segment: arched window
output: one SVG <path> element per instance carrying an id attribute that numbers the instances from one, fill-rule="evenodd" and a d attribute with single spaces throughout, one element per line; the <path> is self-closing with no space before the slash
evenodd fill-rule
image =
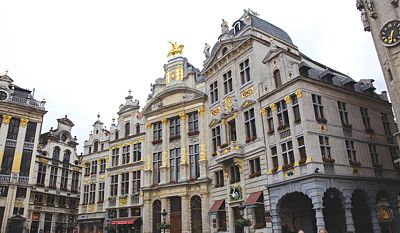
<path id="1" fill-rule="evenodd" d="M 202 233 L 202 220 L 201 222 L 202 217 L 201 200 L 202 199 L 198 196 L 193 196 L 191 199 L 191 205 L 190 203 L 191 211 L 191 216 L 192 220 L 194 219 L 197 221 L 191 221 L 191 232 L 194 233 Z"/>
<path id="2" fill-rule="evenodd" d="M 225 55 L 227 53 L 228 49 L 229 48 L 225 47 L 222 49 L 222 55 Z"/>
<path id="3" fill-rule="evenodd" d="M 52 164 L 57 164 L 58 160 L 59 162 L 60 152 L 60 147 L 56 147 L 53 149 L 53 153 L 52 160 L 53 158 Z"/>
<path id="4" fill-rule="evenodd" d="M 273 74 L 275 85 L 276 88 L 280 87 L 282 84 L 280 70 L 278 69 L 276 70 L 275 70 Z"/>
<path id="5" fill-rule="evenodd" d="M 115 132 L 115 140 L 119 139 L 119 131 L 117 129 Z"/>
<path id="6" fill-rule="evenodd" d="M 96 152 L 98 151 L 99 142 L 97 140 L 96 142 L 95 140 L 94 145 L 93 151 Z"/>
<path id="7" fill-rule="evenodd" d="M 129 136 L 130 134 L 130 123 L 128 122 L 126 123 L 125 124 L 125 137 Z"/>
<path id="8" fill-rule="evenodd" d="M 140 134 L 140 124 L 137 124 L 136 127 L 136 134 Z"/>
<path id="9" fill-rule="evenodd" d="M 241 23 L 242 22 L 238 21 L 234 24 L 234 34 L 237 34 L 241 29 Z"/>
<path id="10" fill-rule="evenodd" d="M 153 221 L 153 227 L 152 225 L 153 231 L 151 232 L 156 233 L 161 233 L 161 229 L 158 228 L 159 224 L 161 224 L 161 202 L 158 200 L 157 200 L 153 202 L 153 209 L 152 213 Z"/>

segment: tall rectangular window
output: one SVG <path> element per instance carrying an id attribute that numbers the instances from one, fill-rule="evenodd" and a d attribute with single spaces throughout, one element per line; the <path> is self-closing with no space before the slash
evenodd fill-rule
<path id="1" fill-rule="evenodd" d="M 39 186 L 43 186 L 45 185 L 46 169 L 46 165 L 45 165 L 41 163 L 39 163 L 38 170 L 37 181 L 37 185 Z"/>
<path id="2" fill-rule="evenodd" d="M 326 123 L 327 121 L 324 116 L 323 108 L 324 108 L 322 104 L 321 97 L 321 96 L 314 94 L 312 94 L 312 99 L 314 111 L 316 121 L 322 123 Z"/>
<path id="3" fill-rule="evenodd" d="M 338 104 L 338 108 L 340 115 L 341 122 L 343 126 L 349 126 L 348 113 L 348 112 L 346 108 L 346 103 L 338 101 L 337 104 Z"/>
<path id="4" fill-rule="evenodd" d="M 126 145 L 128 146 L 123 146 L 122 151 L 122 164 L 128 164 L 130 160 L 130 145 Z"/>
<path id="5" fill-rule="evenodd" d="M 133 162 L 136 162 L 141 160 L 141 144 L 140 142 L 133 145 Z"/>
<path id="6" fill-rule="evenodd" d="M 349 140 L 345 140 L 346 149 L 347 153 L 347 156 L 349 161 L 357 161 L 356 150 L 355 151 L 354 141 Z"/>
<path id="7" fill-rule="evenodd" d="M 376 166 L 380 165 L 379 155 L 377 151 L 377 146 L 374 144 L 368 144 L 369 148 L 371 159 L 373 166 Z"/>
<path id="8" fill-rule="evenodd" d="M 189 151 L 190 169 L 190 178 L 193 179 L 197 179 L 200 175 L 199 156 L 199 144 L 194 144 L 196 145 L 189 145 Z"/>
<path id="9" fill-rule="evenodd" d="M 4 154 L 3 156 L 1 169 L 0 173 L 2 174 L 6 174 L 10 175 L 11 173 L 12 166 L 14 157 L 15 149 L 15 147 L 12 147 L 6 146 L 4 150 Z"/>
<path id="10" fill-rule="evenodd" d="M 153 141 L 156 142 L 161 142 L 162 140 L 162 123 L 160 122 L 157 122 L 153 123 Z"/>
<path id="11" fill-rule="evenodd" d="M 60 189 L 65 190 L 67 190 L 68 184 L 68 179 L 69 171 L 66 169 L 61 169 L 62 171 L 61 178 Z"/>
<path id="12" fill-rule="evenodd" d="M 170 119 L 170 136 L 171 138 L 178 137 L 180 134 L 180 117 L 176 116 L 178 117 L 174 117 Z"/>
<path id="13" fill-rule="evenodd" d="M 218 90 L 218 84 L 216 80 L 215 82 L 213 82 L 210 86 L 210 99 L 211 103 L 209 104 L 213 104 L 219 101 Z"/>
<path id="14" fill-rule="evenodd" d="M 388 117 L 386 113 L 382 113 L 380 114 L 384 130 L 386 136 L 390 136 L 391 138 L 392 134 L 390 128 L 390 124 L 388 120 Z"/>
<path id="15" fill-rule="evenodd" d="M 100 159 L 100 171 L 99 172 L 100 174 L 105 173 L 106 167 L 106 159 Z"/>
<path id="16" fill-rule="evenodd" d="M 125 173 L 121 174 L 121 192 L 122 196 L 124 194 L 128 194 L 129 190 L 129 173 Z"/>
<path id="17" fill-rule="evenodd" d="M 56 167 L 51 167 L 50 175 L 49 186 L 49 187 L 54 188 L 56 188 L 57 177 L 58 173 L 58 168 Z"/>
<path id="18" fill-rule="evenodd" d="M 119 162 L 119 148 L 116 148 L 112 149 L 112 166 L 115 167 L 113 166 L 118 166 Z"/>
<path id="19" fill-rule="evenodd" d="M 7 136 L 7 139 L 16 140 L 17 140 L 19 128 L 20 122 L 20 120 L 15 118 L 11 118 L 9 125 Z"/>
<path id="20" fill-rule="evenodd" d="M 95 161 L 92 161 L 91 166 L 91 174 L 97 174 L 97 160 L 93 160 Z"/>
<path id="21" fill-rule="evenodd" d="M 8 193 L 8 188 L 10 187 L 6 186 L 0 186 L 0 197 L 7 197 Z"/>
<path id="22" fill-rule="evenodd" d="M 101 182 L 103 183 L 99 183 L 98 199 L 98 203 L 103 203 L 104 201 L 105 184 L 105 183 L 106 182 Z"/>
<path id="23" fill-rule="evenodd" d="M 250 80 L 250 72 L 249 59 L 246 59 L 245 61 L 239 64 L 240 70 L 241 84 L 243 85 L 249 82 Z"/>
<path id="24" fill-rule="evenodd" d="M 216 188 L 221 187 L 225 186 L 224 185 L 224 177 L 223 170 L 218 170 L 220 171 L 214 172 L 215 176 L 215 186 Z"/>
<path id="25" fill-rule="evenodd" d="M 197 133 L 199 131 L 198 118 L 198 112 L 193 112 L 188 114 L 188 124 L 189 128 L 188 126 L 189 133 Z"/>
<path id="26" fill-rule="evenodd" d="M 170 150 L 170 181 L 172 182 L 176 182 L 179 180 L 180 170 L 179 163 L 180 165 L 181 155 L 181 149 L 179 148 L 174 149 Z"/>
<path id="27" fill-rule="evenodd" d="M 153 184 L 159 184 L 160 182 L 160 168 L 162 165 L 162 153 L 160 152 L 155 152 L 157 153 L 153 153 Z"/>
<path id="28" fill-rule="evenodd" d="M 25 142 L 27 142 L 34 143 L 36 131 L 37 124 L 33 122 L 28 122 L 25 136 Z"/>
<path id="29" fill-rule="evenodd" d="M 79 182 L 79 173 L 77 172 L 73 172 L 72 174 L 71 189 L 72 192 L 78 192 Z"/>
<path id="30" fill-rule="evenodd" d="M 249 160 L 250 172 L 250 178 L 257 177 L 261 175 L 261 170 L 260 159 L 258 156 L 257 158 L 251 159 Z"/>
<path id="31" fill-rule="evenodd" d="M 24 149 L 22 155 L 22 157 L 20 167 L 20 176 L 24 176 L 27 177 L 29 176 L 29 172 L 31 164 L 32 155 L 33 151 L 32 150 L 28 150 Z"/>
<path id="32" fill-rule="evenodd" d="M 125 137 L 128 137 L 130 134 L 130 122 L 126 122 L 128 123 L 125 123 Z"/>
<path id="33" fill-rule="evenodd" d="M 301 121 L 300 109 L 298 99 L 296 95 L 291 95 L 292 107 L 294 119 L 295 124 L 296 123 L 300 123 Z"/>
<path id="34" fill-rule="evenodd" d="M 110 191 L 110 196 L 117 196 L 118 194 L 118 175 L 113 175 L 111 176 Z"/>
<path id="35" fill-rule="evenodd" d="M 236 127 L 236 123 L 235 119 L 230 120 L 227 124 L 228 128 L 228 141 L 235 141 L 237 140 Z"/>
<path id="36" fill-rule="evenodd" d="M 287 128 L 289 125 L 289 119 L 288 114 L 287 105 L 285 100 L 282 100 L 277 103 L 276 104 L 277 113 L 278 121 L 279 127 L 278 125 L 278 130 L 281 130 Z"/>
<path id="37" fill-rule="evenodd" d="M 305 143 L 304 141 L 304 137 L 302 136 L 298 137 L 297 136 L 298 149 L 300 157 L 300 160 L 305 162 L 307 158 L 306 151 Z"/>
<path id="38" fill-rule="evenodd" d="M 89 201 L 89 185 L 85 185 L 84 187 L 83 202 L 82 204 L 85 205 L 87 205 Z"/>
<path id="39" fill-rule="evenodd" d="M 254 108 L 244 112 L 244 118 L 246 137 L 246 142 L 249 142 L 254 140 L 257 138 L 256 127 L 255 119 Z"/>
<path id="40" fill-rule="evenodd" d="M 230 182 L 231 184 L 240 182 L 240 171 L 238 166 L 236 165 L 234 165 L 230 167 Z"/>
<path id="41" fill-rule="evenodd" d="M 89 202 L 90 204 L 94 204 L 95 202 L 96 185 L 97 184 L 90 184 L 90 189 L 89 198 Z"/>
<path id="42" fill-rule="evenodd" d="M 221 130 L 220 126 L 216 126 L 216 127 L 212 129 L 212 140 L 213 152 L 216 153 L 217 149 L 221 144 Z"/>
<path id="43" fill-rule="evenodd" d="M 372 129 L 371 127 L 369 114 L 368 113 L 368 109 L 366 108 L 360 107 L 361 117 L 362 115 L 362 121 L 365 128 L 366 129 Z"/>
<path id="44" fill-rule="evenodd" d="M 89 162 L 85 162 L 85 168 L 84 169 L 85 173 L 84 174 L 85 176 L 89 176 L 90 174 L 90 168 L 91 166 Z"/>
<path id="45" fill-rule="evenodd" d="M 329 144 L 329 137 L 323 136 L 319 136 L 319 141 L 320 145 L 321 153 L 323 159 L 331 159 L 331 148 Z"/>
<path id="46" fill-rule="evenodd" d="M 231 71 L 229 71 L 224 74 L 223 73 L 224 87 L 224 93 L 225 95 L 233 91 L 232 76 L 232 75 Z"/>
<path id="47" fill-rule="evenodd" d="M 294 160 L 293 146 L 292 141 L 288 141 L 286 142 L 281 144 L 282 154 L 283 161 L 284 165 L 294 165 L 295 159 Z"/>
<path id="48" fill-rule="evenodd" d="M 141 180 L 141 171 L 139 170 L 137 171 L 135 171 L 131 174 L 133 175 L 132 178 L 132 193 L 138 193 L 140 190 L 141 184 L 140 186 Z"/>
<path id="49" fill-rule="evenodd" d="M 270 107 L 268 107 L 266 108 L 267 116 L 267 120 L 268 130 L 268 134 L 273 134 L 274 132 L 274 124 L 272 112 Z"/>
<path id="50" fill-rule="evenodd" d="M 399 155 L 398 151 L 399 151 L 398 147 L 392 146 L 390 146 L 389 149 L 391 160 L 393 164 L 394 169 L 395 169 L 399 170 L 400 168 L 400 167 L 399 163 L 395 162 L 398 158 L 399 160 Z"/>
<path id="51" fill-rule="evenodd" d="M 273 169 L 277 169 L 279 166 L 279 162 L 277 154 L 277 148 L 278 147 L 274 146 L 272 147 L 271 148 L 271 157 L 272 161 Z"/>

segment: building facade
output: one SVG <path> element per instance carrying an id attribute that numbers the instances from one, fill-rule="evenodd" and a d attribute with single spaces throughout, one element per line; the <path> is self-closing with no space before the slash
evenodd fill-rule
<path id="1" fill-rule="evenodd" d="M 58 125 L 56 129 L 51 128 L 49 132 L 41 134 L 38 148 L 34 163 L 34 169 L 31 175 L 34 184 L 32 187 L 29 204 L 28 217 L 31 221 L 30 230 L 31 233 L 38 233 L 42 232 L 47 233 L 55 232 L 60 233 L 70 233 L 74 232 L 76 226 L 77 220 L 80 186 L 81 188 L 81 168 L 76 149 L 77 144 L 77 138 L 72 136 L 73 122 L 65 116 L 65 117 L 58 119 Z"/>
<path id="2" fill-rule="evenodd" d="M 29 202 L 29 198 L 31 195 L 32 186 L 35 182 L 30 175 L 34 169 L 35 161 L 34 157 L 38 146 L 40 131 L 43 121 L 43 117 L 46 112 L 44 106 L 46 101 L 39 101 L 35 100 L 31 92 L 15 85 L 9 76 L 7 74 L 0 76 L 0 113 L 1 117 L 0 134 L 0 159 L 1 163 L 0 178 L 0 232 L 21 232 L 28 229 L 30 225 Z"/>

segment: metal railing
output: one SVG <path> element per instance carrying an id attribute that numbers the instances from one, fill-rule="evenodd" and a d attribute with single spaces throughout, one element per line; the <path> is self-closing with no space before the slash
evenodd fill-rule
<path id="1" fill-rule="evenodd" d="M 18 140 L 10 139 L 6 139 L 6 146 L 12 147 L 16 147 L 17 141 Z"/>
<path id="2" fill-rule="evenodd" d="M 29 177 L 25 176 L 22 176 L 14 174 L 9 175 L 5 174 L 0 174 L 0 184 L 8 184 L 12 183 L 21 184 L 27 185 L 29 182 Z"/>
<path id="3" fill-rule="evenodd" d="M 43 109 L 44 111 L 45 105 L 45 101 L 39 101 L 32 99 L 24 98 L 16 96 L 10 96 L 12 97 L 8 100 L 11 102 L 12 102 L 23 105 L 31 107 L 34 107 L 39 109 Z"/>
<path id="4" fill-rule="evenodd" d="M 34 146 L 34 143 L 28 142 L 24 142 L 23 149 L 33 150 Z"/>

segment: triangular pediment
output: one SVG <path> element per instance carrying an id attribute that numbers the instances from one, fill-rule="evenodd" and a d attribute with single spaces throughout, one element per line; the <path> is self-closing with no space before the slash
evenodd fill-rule
<path id="1" fill-rule="evenodd" d="M 278 47 L 271 47 L 269 51 L 267 53 L 262 61 L 265 64 L 282 53 L 286 53 L 285 54 L 298 60 L 299 60 L 302 58 L 296 54 L 293 53 Z"/>

